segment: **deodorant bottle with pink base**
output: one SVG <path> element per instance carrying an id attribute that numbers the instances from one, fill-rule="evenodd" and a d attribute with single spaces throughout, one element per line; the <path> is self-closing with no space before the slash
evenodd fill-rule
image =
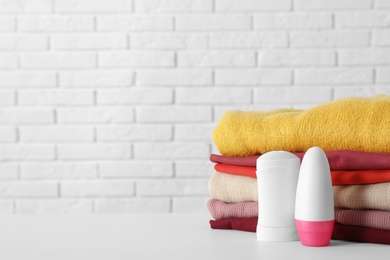
<path id="1" fill-rule="evenodd" d="M 295 222 L 297 230 L 301 243 L 306 246 L 320 247 L 329 245 L 334 225 L 334 201 L 332 185 L 329 164 L 326 155 L 320 147 L 311 147 L 305 154 L 302 161 L 300 169 L 296 193 L 295 210 Z"/>

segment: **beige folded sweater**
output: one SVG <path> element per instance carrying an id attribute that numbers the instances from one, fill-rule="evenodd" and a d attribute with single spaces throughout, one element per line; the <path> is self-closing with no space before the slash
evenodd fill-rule
<path id="1" fill-rule="evenodd" d="M 340 208 L 359 209 L 376 209 L 381 210 L 390 211 L 390 182 L 385 182 L 387 183 L 383 183 L 364 185 L 355 185 L 335 186 L 333 187 L 334 191 L 335 206 Z"/>
<path id="2" fill-rule="evenodd" d="M 383 183 L 362 185 L 353 185 L 333 186 L 334 196 L 334 206 L 338 208 L 357 209 L 370 209 L 390 211 L 390 182 Z M 209 192 L 212 198 L 229 203 L 233 203 L 249 201 L 258 201 L 257 179 L 249 177 L 215 172 L 210 179 L 209 184 Z"/>
<path id="3" fill-rule="evenodd" d="M 240 202 L 247 201 L 258 201 L 257 184 L 257 179 L 249 177 L 221 173 L 216 171 L 212 176 L 209 182 L 209 192 L 212 197 L 219 200 L 230 203 Z"/>

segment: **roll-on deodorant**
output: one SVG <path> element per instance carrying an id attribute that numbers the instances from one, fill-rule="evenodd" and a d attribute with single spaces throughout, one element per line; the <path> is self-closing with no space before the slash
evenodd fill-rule
<path id="1" fill-rule="evenodd" d="M 300 240 L 303 245 L 315 247 L 328 246 L 330 242 L 334 224 L 334 199 L 329 164 L 326 155 L 320 147 L 311 147 L 305 154 L 302 161 L 299 176 L 296 195 L 295 210 L 295 221 Z"/>
<path id="2" fill-rule="evenodd" d="M 295 197 L 299 171 L 300 167 L 300 159 L 293 154 L 285 151 L 271 151 L 260 156 L 257 160 L 256 172 L 258 185 L 258 205 L 259 211 L 258 216 L 257 235 L 257 239 L 261 241 L 295 241 L 299 239 L 294 221 Z"/>

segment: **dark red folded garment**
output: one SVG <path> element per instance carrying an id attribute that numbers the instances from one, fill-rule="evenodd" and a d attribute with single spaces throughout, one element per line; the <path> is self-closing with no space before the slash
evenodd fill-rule
<path id="1" fill-rule="evenodd" d="M 243 166 L 256 167 L 256 161 L 259 157 L 260 155 L 244 157 L 236 157 L 219 155 L 215 154 L 211 154 L 210 157 L 210 161 L 215 163 L 228 164 L 232 165 Z"/>
<path id="2" fill-rule="evenodd" d="M 257 223 L 259 218 L 255 217 L 257 218 L 229 218 L 217 220 L 211 220 L 209 221 L 211 229 L 227 229 L 243 231 L 250 232 L 256 232 Z"/>
<path id="3" fill-rule="evenodd" d="M 348 171 L 349 170 L 379 170 L 390 169 L 390 153 L 380 153 L 366 152 L 346 150 L 339 150 L 335 151 L 331 151 L 325 152 L 329 162 L 330 168 L 332 170 Z M 209 159 L 213 162 L 218 163 L 235 165 L 256 167 L 256 161 L 259 156 L 237 157 L 221 156 L 223 155 L 212 154 Z M 293 153 L 302 160 L 304 153 Z"/>
<path id="4" fill-rule="evenodd" d="M 336 222 L 334 228 L 332 235 L 332 239 L 337 240 L 341 240 L 357 242 L 373 243 L 382 244 L 390 244 L 390 230 L 385 230 L 370 228 L 357 226 L 343 225 Z M 251 232 L 256 232 L 257 222 L 258 218 L 226 218 L 228 219 L 214 220 L 210 220 L 210 227 L 213 229 L 228 229 L 244 231 Z"/>
<path id="5" fill-rule="evenodd" d="M 390 230 L 384 230 L 364 227 L 356 226 L 343 225 L 336 222 L 334 228 L 332 235 L 332 239 L 339 240 L 351 241 L 356 242 L 374 243 L 381 244 L 390 244 Z"/>

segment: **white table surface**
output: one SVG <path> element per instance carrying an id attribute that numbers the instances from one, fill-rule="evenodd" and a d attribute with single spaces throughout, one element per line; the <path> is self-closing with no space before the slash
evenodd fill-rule
<path id="1" fill-rule="evenodd" d="M 198 260 L 217 259 L 226 260 L 235 259 L 239 260 L 262 259 L 270 260 L 274 259 L 311 260 L 341 260 L 352 259 L 357 260 L 390 259 L 390 245 L 385 245 L 339 241 L 331 241 L 330 246 L 322 248 L 303 247 L 299 242 L 258 242 L 255 233 L 229 230 L 211 230 L 208 223 L 210 216 L 206 214 L 135 214 L 131 215 L 22 215 L 0 216 L 0 260 L 24 259 L 43 260 L 49 259 L 54 260 L 70 259 L 75 260 L 98 260 L 105 259 L 109 260 L 168 259 L 194 259 Z"/>

